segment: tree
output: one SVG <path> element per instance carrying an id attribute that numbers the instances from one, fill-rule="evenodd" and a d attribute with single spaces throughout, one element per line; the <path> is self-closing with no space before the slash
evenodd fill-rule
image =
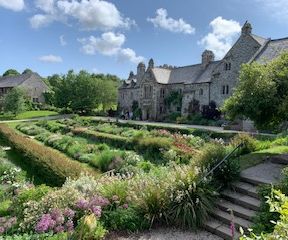
<path id="1" fill-rule="evenodd" d="M 264 65 L 258 63 L 246 64 L 242 66 L 240 74 L 240 81 L 233 95 L 225 101 L 223 108 L 229 118 L 234 119 L 238 117 L 245 117 L 251 119 L 255 124 L 258 129 L 273 129 L 279 126 L 283 121 L 287 120 L 288 114 L 288 53 L 285 53 L 274 60 Z"/>
<path id="2" fill-rule="evenodd" d="M 23 74 L 32 73 L 34 72 L 30 69 L 29 68 L 25 69 L 22 73 Z"/>
<path id="3" fill-rule="evenodd" d="M 16 76 L 21 74 L 16 70 L 14 69 L 10 69 L 8 70 L 7 71 L 3 73 L 3 77 L 8 76 Z"/>
<path id="4" fill-rule="evenodd" d="M 9 112 L 14 114 L 15 115 L 25 110 L 25 101 L 26 95 L 23 89 L 19 88 L 16 87 L 11 90 L 5 95 L 3 103 L 4 112 L 8 113 Z"/>

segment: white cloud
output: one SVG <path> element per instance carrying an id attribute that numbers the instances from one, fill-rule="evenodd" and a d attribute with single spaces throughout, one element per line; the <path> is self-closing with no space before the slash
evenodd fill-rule
<path id="1" fill-rule="evenodd" d="M 38 28 L 46 26 L 53 22 L 55 20 L 53 15 L 35 14 L 37 15 L 35 15 L 29 19 L 30 23 L 32 28 L 38 29 Z"/>
<path id="2" fill-rule="evenodd" d="M 69 1 L 65 0 L 35 0 L 35 6 L 44 12 L 48 17 L 54 21 L 61 21 L 66 18 L 69 19 L 69 18 L 74 19 L 78 22 L 83 30 L 111 30 L 117 28 L 128 28 L 136 23 L 128 18 L 124 18 L 114 4 L 106 1 L 100 0 L 73 0 Z M 44 26 L 52 22 L 49 21 L 44 24 L 33 24 L 39 27 Z"/>
<path id="3" fill-rule="evenodd" d="M 66 39 L 65 41 L 64 35 L 61 35 L 59 38 L 59 39 L 61 46 L 66 46 L 67 44 Z"/>
<path id="4" fill-rule="evenodd" d="M 265 9 L 269 15 L 270 16 L 277 18 L 280 21 L 287 21 L 288 19 L 288 1 L 286 0 L 256 0 L 257 4 Z"/>
<path id="5" fill-rule="evenodd" d="M 156 15 L 155 18 L 147 18 L 147 21 L 152 22 L 154 26 L 155 27 L 159 27 L 172 32 L 179 33 L 190 34 L 194 34 L 195 32 L 195 28 L 191 26 L 191 25 L 187 23 L 181 18 L 177 20 L 169 17 L 166 9 L 161 8 L 156 11 Z"/>
<path id="6" fill-rule="evenodd" d="M 2 7 L 15 11 L 20 11 L 24 9 L 25 5 L 24 0 L 0 0 L 0 7 Z"/>
<path id="7" fill-rule="evenodd" d="M 124 48 L 126 49 L 121 49 L 118 54 L 118 61 L 122 62 L 127 61 L 129 61 L 136 64 L 145 60 L 144 57 L 140 56 L 137 56 L 134 50 L 133 50 L 129 48 Z"/>
<path id="8" fill-rule="evenodd" d="M 106 56 L 114 56 L 120 61 L 130 61 L 134 63 L 138 63 L 144 59 L 142 56 L 137 56 L 134 50 L 127 48 L 122 48 L 123 44 L 124 44 L 126 39 L 124 34 L 119 33 L 109 32 L 105 32 L 99 37 L 91 36 L 88 38 L 77 39 L 82 44 L 81 51 L 86 54 L 90 55 L 94 55 L 97 53 L 99 53 Z"/>
<path id="9" fill-rule="evenodd" d="M 203 45 L 205 48 L 213 51 L 218 59 L 222 58 L 227 52 L 231 47 L 235 38 L 241 31 L 241 27 L 239 23 L 233 20 L 228 20 L 224 19 L 220 16 L 211 21 L 209 25 L 212 27 L 212 32 L 209 33 L 198 42 L 198 44 Z"/>
<path id="10" fill-rule="evenodd" d="M 46 13 L 53 13 L 54 11 L 54 5 L 55 1 L 53 0 L 35 0 L 35 6 Z"/>
<path id="11" fill-rule="evenodd" d="M 52 63 L 59 63 L 63 62 L 62 58 L 60 56 L 56 56 L 51 54 L 50 55 L 46 55 L 39 57 L 39 60 L 43 62 Z"/>

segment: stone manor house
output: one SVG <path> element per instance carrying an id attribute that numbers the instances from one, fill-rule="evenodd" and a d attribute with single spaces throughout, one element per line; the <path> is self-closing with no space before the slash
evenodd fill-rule
<path id="1" fill-rule="evenodd" d="M 288 50 L 288 38 L 278 39 L 272 40 L 252 34 L 252 27 L 250 23 L 246 22 L 242 28 L 242 32 L 240 37 L 224 57 L 220 61 L 215 61 L 213 52 L 209 50 L 205 50 L 202 55 L 202 63 L 180 67 L 174 67 L 166 65 L 155 67 L 152 59 L 150 59 L 147 69 L 144 63 L 140 63 L 137 67 L 137 74 L 130 72 L 129 78 L 123 82 L 119 89 L 118 101 L 120 110 L 127 111 L 132 111 L 132 102 L 137 101 L 142 113 L 142 120 L 161 120 L 165 115 L 170 114 L 166 108 L 164 99 L 173 91 L 179 91 L 182 95 L 182 106 L 173 110 L 179 112 L 183 115 L 189 114 L 189 106 L 193 100 L 197 100 L 201 106 L 208 105 L 210 101 L 214 101 L 219 108 L 223 103 L 233 92 L 233 90 L 237 85 L 241 64 L 246 63 L 250 63 L 254 61 L 264 63 L 273 59 L 278 56 L 283 52 Z"/>

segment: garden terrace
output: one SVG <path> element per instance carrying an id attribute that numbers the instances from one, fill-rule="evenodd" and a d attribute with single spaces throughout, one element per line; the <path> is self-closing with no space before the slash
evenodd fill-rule
<path id="1" fill-rule="evenodd" d="M 5 124 L 0 124 L 0 135 L 14 150 L 18 152 L 24 156 L 23 160 L 28 161 L 31 168 L 35 174 L 39 175 L 45 178 L 47 184 L 59 186 L 63 184 L 68 176 L 74 178 L 80 176 L 81 172 L 85 173 L 89 173 L 95 175 L 96 173 L 87 167 L 85 167 L 79 163 L 73 161 L 57 151 L 40 144 L 18 133 L 13 129 L 9 127 Z"/>

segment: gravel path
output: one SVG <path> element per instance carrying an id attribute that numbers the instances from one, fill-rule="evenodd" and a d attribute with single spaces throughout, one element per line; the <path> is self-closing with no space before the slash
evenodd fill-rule
<path id="1" fill-rule="evenodd" d="M 159 229 L 154 229 L 148 232 L 123 237 L 116 236 L 112 236 L 107 239 L 112 240 L 221 240 L 223 239 L 208 232 L 204 231 L 196 231 L 198 232 L 186 231 L 177 229 L 173 229 L 161 228 Z"/>

